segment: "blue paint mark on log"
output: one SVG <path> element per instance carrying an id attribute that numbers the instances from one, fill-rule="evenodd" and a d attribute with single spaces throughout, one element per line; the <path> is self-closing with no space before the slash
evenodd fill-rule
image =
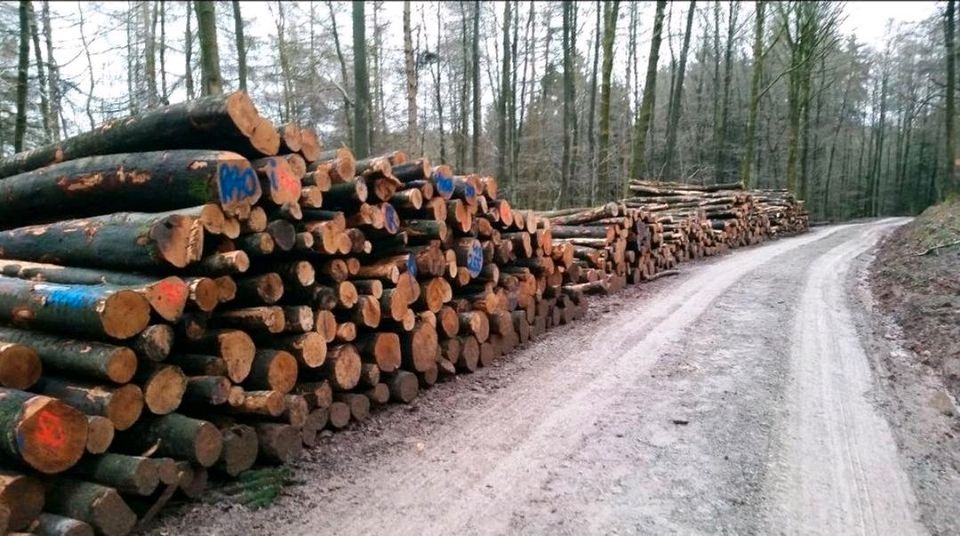
<path id="1" fill-rule="evenodd" d="M 412 277 L 417 278 L 417 267 L 414 255 L 408 253 L 408 257 L 406 263 L 407 271 Z"/>
<path id="2" fill-rule="evenodd" d="M 383 214 L 385 218 L 385 229 L 392 234 L 397 232 L 399 228 L 399 219 L 395 209 L 390 203 L 383 203 Z"/>
<path id="3" fill-rule="evenodd" d="M 275 159 L 271 158 L 268 161 L 268 168 L 266 172 L 269 178 L 271 186 L 271 191 L 276 191 L 279 189 L 279 185 L 277 167 L 277 163 Z"/>
<path id="4" fill-rule="evenodd" d="M 444 199 L 448 199 L 452 196 L 454 189 L 454 183 L 452 178 L 439 174 L 435 174 L 434 179 L 436 192 Z"/>
<path id="5" fill-rule="evenodd" d="M 67 286 L 43 284 L 37 284 L 34 288 L 35 292 L 45 297 L 45 301 L 46 305 L 54 307 L 63 307 L 69 309 L 77 310 L 86 309 L 93 306 L 101 296 L 100 292 L 85 286 Z"/>
<path id="6" fill-rule="evenodd" d="M 241 166 L 226 163 L 220 165 L 218 171 L 219 196 L 221 203 L 227 203 L 241 200 L 249 197 L 254 196 L 258 193 L 259 183 L 253 169 L 248 166 Z"/>
<path id="7" fill-rule="evenodd" d="M 465 196 L 469 199 L 475 198 L 477 194 L 476 189 L 472 184 L 468 183 L 467 183 L 464 190 L 465 192 Z"/>
<path id="8" fill-rule="evenodd" d="M 467 265 L 468 273 L 473 277 L 477 277 L 481 272 L 483 265 L 483 250 L 479 242 L 480 241 L 474 241 L 470 248 L 467 259 Z"/>

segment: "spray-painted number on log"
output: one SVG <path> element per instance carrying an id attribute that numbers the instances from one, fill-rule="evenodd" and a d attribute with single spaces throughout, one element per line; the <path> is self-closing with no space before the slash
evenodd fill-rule
<path id="1" fill-rule="evenodd" d="M 220 202 L 225 204 L 231 202 L 240 200 L 257 194 L 258 182 L 255 171 L 249 167 L 243 167 L 230 164 L 220 164 L 218 171 L 218 177 Z"/>

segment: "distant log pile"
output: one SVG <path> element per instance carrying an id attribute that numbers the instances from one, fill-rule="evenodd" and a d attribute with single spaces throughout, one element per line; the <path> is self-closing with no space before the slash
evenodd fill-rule
<path id="1" fill-rule="evenodd" d="M 245 93 L 200 99 L 117 121 L 65 141 L 0 160 L 0 435 L 0 529 L 48 534 L 125 534 L 153 516 L 174 495 L 200 497 L 210 477 L 236 477 L 257 464 L 283 464 L 317 443 L 320 430 L 344 428 L 387 402 L 408 403 L 436 382 L 485 367 L 516 347 L 585 314 L 587 294 L 606 292 L 653 277 L 682 260 L 806 228 L 802 205 L 784 192 L 754 192 L 635 182 L 636 197 L 594 208 L 539 213 L 516 209 L 498 195 L 494 177 L 457 174 L 449 167 L 395 152 L 358 160 L 345 148 L 324 151 L 314 132 L 291 124 L 278 128 L 260 116 Z"/>

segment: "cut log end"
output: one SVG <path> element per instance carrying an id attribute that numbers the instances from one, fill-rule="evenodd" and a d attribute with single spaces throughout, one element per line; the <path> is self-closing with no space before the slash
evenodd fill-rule
<path id="1" fill-rule="evenodd" d="M 38 354 L 31 348 L 21 344 L 0 342 L 0 386 L 23 390 L 27 389 L 36 383 L 40 377 L 42 366 Z"/>
<path id="2" fill-rule="evenodd" d="M 150 317 L 150 304 L 143 296 L 136 292 L 123 290 L 113 293 L 104 300 L 101 313 L 101 320 L 105 334 L 118 339 L 125 339 L 135 336 L 147 327 Z"/>
<path id="3" fill-rule="evenodd" d="M 18 452 L 26 464 L 40 472 L 50 474 L 62 472 L 75 464 L 85 452 L 88 432 L 87 419 L 85 415 L 61 401 L 43 396 L 35 396 L 26 401 L 22 409 L 22 417 L 16 431 Z"/>

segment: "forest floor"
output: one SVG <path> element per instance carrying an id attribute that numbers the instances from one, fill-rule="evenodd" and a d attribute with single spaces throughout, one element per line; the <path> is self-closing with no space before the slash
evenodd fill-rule
<path id="1" fill-rule="evenodd" d="M 489 368 L 436 386 L 409 406 L 390 405 L 359 426 L 328 436 L 295 465 L 295 479 L 272 507 L 253 511 L 231 504 L 190 504 L 166 513 L 149 531 L 158 534 L 587 534 L 646 533 L 960 534 L 960 426 L 939 377 L 900 346 L 897 325 L 878 312 L 869 289 L 868 268 L 879 241 L 907 220 L 884 220 L 852 225 L 833 226 L 684 266 L 679 276 L 641 285 L 592 302 L 585 320 L 557 330 Z"/>

